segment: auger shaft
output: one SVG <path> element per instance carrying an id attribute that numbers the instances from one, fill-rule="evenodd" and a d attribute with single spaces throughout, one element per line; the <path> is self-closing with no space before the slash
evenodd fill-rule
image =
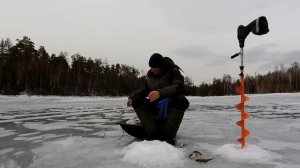
<path id="1" fill-rule="evenodd" d="M 242 146 L 242 148 L 244 148 L 246 143 L 246 139 L 245 138 L 250 135 L 250 131 L 248 131 L 245 127 L 245 120 L 249 118 L 250 117 L 248 113 L 246 113 L 245 108 L 245 102 L 249 100 L 249 98 L 243 93 L 245 93 L 244 76 L 243 56 L 243 48 L 241 48 L 240 54 L 241 58 L 240 75 L 239 73 L 240 79 L 240 86 L 236 88 L 236 92 L 241 95 L 241 101 L 236 107 L 241 113 L 241 120 L 236 123 L 237 125 L 241 127 L 241 137 L 238 139 L 237 140 Z"/>

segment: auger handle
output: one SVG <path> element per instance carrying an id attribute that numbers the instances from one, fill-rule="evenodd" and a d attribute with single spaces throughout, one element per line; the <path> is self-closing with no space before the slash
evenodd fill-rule
<path id="1" fill-rule="evenodd" d="M 239 53 L 237 53 L 231 56 L 231 60 L 232 59 L 240 55 L 240 51 Z"/>

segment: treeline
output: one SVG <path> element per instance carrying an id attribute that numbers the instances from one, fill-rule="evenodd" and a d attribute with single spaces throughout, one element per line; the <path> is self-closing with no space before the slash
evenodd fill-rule
<path id="1" fill-rule="evenodd" d="M 9 38 L 0 41 L 0 94 L 15 95 L 23 93 L 37 95 L 87 95 L 110 96 L 123 96 L 128 95 L 137 89 L 143 86 L 145 81 L 145 76 L 141 75 L 138 69 L 124 64 L 117 64 L 109 65 L 106 60 L 86 58 L 79 54 L 72 54 L 70 64 L 68 61 L 66 52 L 61 52 L 57 55 L 53 54 L 49 55 L 42 45 L 36 51 L 35 45 L 27 36 L 20 40 L 18 38 L 17 42 L 14 46 Z M 294 62 L 288 67 L 281 66 L 281 68 L 276 68 L 274 71 L 264 75 L 245 76 L 245 92 L 249 94 L 260 93 L 300 92 L 300 66 L 298 62 Z M 239 84 L 239 80 L 234 80 L 230 75 L 225 74 L 222 79 L 214 78 L 212 83 L 203 83 L 197 86 L 193 83 L 191 78 L 185 76 L 185 85 L 187 95 L 198 96 L 212 96 L 235 95 L 235 89 Z"/>
<path id="2" fill-rule="evenodd" d="M 38 95 L 105 95 L 116 96 L 127 95 L 141 86 L 144 82 L 144 77 L 139 77 L 139 71 L 131 66 L 120 64 L 109 65 L 106 60 L 98 59 L 87 59 L 83 56 L 79 54 L 72 55 L 70 66 L 67 59 L 67 53 L 62 52 L 58 55 L 52 54 L 50 56 L 42 45 L 38 50 L 35 49 L 35 45 L 28 37 L 24 37 L 20 41 L 19 38 L 14 46 L 10 39 L 1 40 L 0 45 L 0 94 L 14 95 L 22 93 Z"/>
<path id="3" fill-rule="evenodd" d="M 245 93 L 252 94 L 275 93 L 300 92 L 300 65 L 296 60 L 288 67 L 284 67 L 282 64 L 280 69 L 276 66 L 275 70 L 264 75 L 257 75 L 253 76 L 247 75 L 245 77 Z M 198 86 L 195 86 L 190 78 L 186 78 L 187 93 L 190 95 L 201 96 L 212 96 L 233 95 L 237 94 L 234 89 L 240 85 L 239 80 L 234 80 L 230 75 L 226 74 L 220 79 L 214 78 L 212 83 L 206 83 L 204 82 Z"/>

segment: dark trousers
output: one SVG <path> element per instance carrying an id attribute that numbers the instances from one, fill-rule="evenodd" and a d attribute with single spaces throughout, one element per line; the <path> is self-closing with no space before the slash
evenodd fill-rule
<path id="1" fill-rule="evenodd" d="M 184 114 L 184 112 L 189 105 L 189 103 L 187 99 L 186 99 L 184 95 L 179 95 L 179 96 L 172 98 L 171 97 L 169 110 L 167 116 L 166 120 L 161 120 L 157 119 L 158 110 L 156 106 L 156 102 L 152 102 L 150 103 L 148 99 L 142 98 L 133 100 L 133 106 L 136 113 L 138 117 L 142 123 L 146 132 L 147 132 L 148 136 L 148 140 L 152 140 L 156 139 L 159 140 L 166 141 L 171 144 L 175 145 L 174 139 L 176 136 L 178 130 L 183 118 Z"/>

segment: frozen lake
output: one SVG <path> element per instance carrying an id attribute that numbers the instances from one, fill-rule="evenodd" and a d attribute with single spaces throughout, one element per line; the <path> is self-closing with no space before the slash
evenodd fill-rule
<path id="1" fill-rule="evenodd" d="M 94 168 L 115 168 L 120 167 L 124 168 L 141 167 L 176 167 L 241 168 L 253 167 L 266 168 L 300 168 L 300 92 L 291 94 L 281 94 L 249 95 L 250 101 L 246 103 L 246 110 L 252 117 L 246 121 L 246 128 L 251 131 L 251 135 L 246 139 L 248 147 L 242 151 L 235 141 L 240 135 L 240 128 L 234 124 L 240 119 L 240 114 L 234 106 L 240 101 L 240 96 L 208 97 L 188 97 L 191 104 L 185 115 L 178 133 L 177 142 L 187 144 L 187 148 L 176 148 L 164 143 L 155 141 L 151 142 L 138 142 L 133 138 L 122 131 L 117 122 L 124 119 L 130 119 L 136 116 L 131 108 L 126 107 L 127 98 L 95 97 L 60 97 L 52 96 L 48 97 L 34 96 L 0 96 L 0 168 L 75 168 L 79 167 Z M 194 150 L 198 150 L 206 155 L 215 157 L 215 159 L 207 163 L 200 163 L 189 160 L 187 156 Z"/>

